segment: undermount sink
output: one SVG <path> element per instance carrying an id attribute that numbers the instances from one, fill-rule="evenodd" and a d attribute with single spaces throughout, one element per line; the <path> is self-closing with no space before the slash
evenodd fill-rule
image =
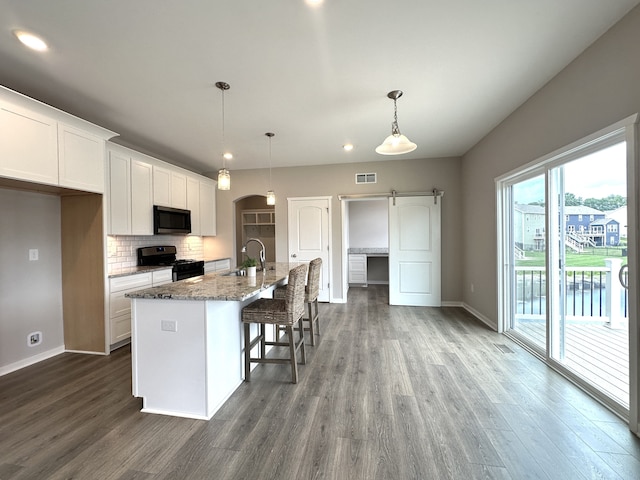
<path id="1" fill-rule="evenodd" d="M 235 269 L 237 270 L 232 270 L 228 272 L 221 274 L 221 276 L 246 276 L 246 270 L 244 269 Z M 275 271 L 275 267 L 273 266 L 269 266 L 265 269 L 268 271 Z M 258 273 L 262 272 L 262 269 L 258 266 L 257 271 Z"/>
<path id="2" fill-rule="evenodd" d="M 221 274 L 221 276 L 246 276 L 246 271 L 242 269 L 238 269 L 240 270 L 235 270 L 225 273 Z"/>

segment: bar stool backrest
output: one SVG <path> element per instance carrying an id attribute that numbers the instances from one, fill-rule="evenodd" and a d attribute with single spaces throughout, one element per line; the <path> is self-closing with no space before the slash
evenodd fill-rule
<path id="1" fill-rule="evenodd" d="M 305 284 L 307 272 L 307 265 L 303 264 L 289 271 L 288 284 L 287 283 L 285 302 L 287 312 L 288 322 L 294 323 L 304 315 L 305 303 Z"/>
<path id="2" fill-rule="evenodd" d="M 306 291 L 306 301 L 311 302 L 315 301 L 319 294 L 320 275 L 322 268 L 322 258 L 316 258 L 310 262 L 309 267 L 309 272 Z"/>

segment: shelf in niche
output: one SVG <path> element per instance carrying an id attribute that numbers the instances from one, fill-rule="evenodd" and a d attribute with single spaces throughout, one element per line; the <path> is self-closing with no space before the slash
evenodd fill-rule
<path id="1" fill-rule="evenodd" d="M 244 226 L 255 225 L 263 226 L 266 225 L 275 225 L 275 212 L 271 210 L 246 210 L 242 212 L 242 220 Z"/>

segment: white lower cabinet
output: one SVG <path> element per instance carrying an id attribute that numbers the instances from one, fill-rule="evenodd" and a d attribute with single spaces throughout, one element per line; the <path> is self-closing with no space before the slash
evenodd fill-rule
<path id="1" fill-rule="evenodd" d="M 204 268 L 205 274 L 223 270 L 227 270 L 231 268 L 231 260 L 228 258 L 222 259 L 213 261 L 205 262 Z"/>
<path id="2" fill-rule="evenodd" d="M 349 274 L 348 276 L 349 280 L 349 284 L 367 285 L 367 256 L 364 254 L 349 254 Z"/>
<path id="3" fill-rule="evenodd" d="M 173 282 L 172 281 L 172 275 L 173 273 L 171 269 L 163 269 L 165 270 L 160 270 L 152 272 L 152 286 L 157 286 Z"/>
<path id="4" fill-rule="evenodd" d="M 151 272 L 135 274 L 126 276 L 111 278 L 109 282 L 109 309 L 110 331 L 110 344 L 113 345 L 123 341 L 129 339 L 131 335 L 131 300 L 125 297 L 126 293 L 172 282 L 172 270 L 169 268 Z"/>

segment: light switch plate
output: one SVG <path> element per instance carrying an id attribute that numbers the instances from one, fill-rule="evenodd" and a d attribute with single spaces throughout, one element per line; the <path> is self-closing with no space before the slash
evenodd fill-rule
<path id="1" fill-rule="evenodd" d="M 29 249 L 29 260 L 32 261 L 37 261 L 39 258 L 39 253 L 38 249 Z"/>

